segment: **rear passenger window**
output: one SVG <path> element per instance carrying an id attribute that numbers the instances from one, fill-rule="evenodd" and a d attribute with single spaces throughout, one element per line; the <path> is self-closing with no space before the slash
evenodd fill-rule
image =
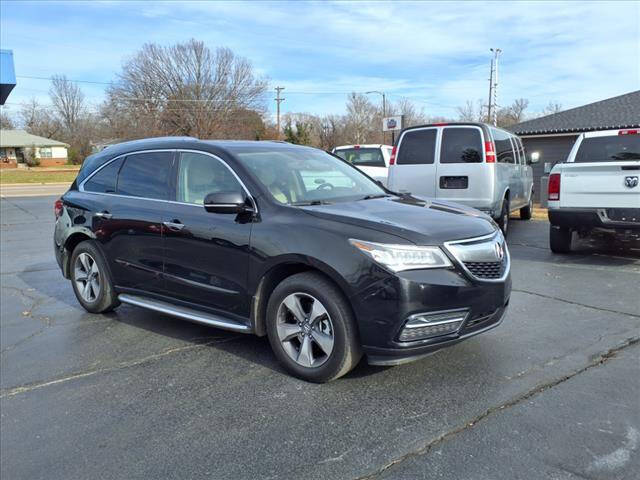
<path id="1" fill-rule="evenodd" d="M 117 176 L 124 160 L 123 157 L 113 161 L 102 168 L 85 182 L 83 187 L 84 191 L 102 193 L 116 193 L 116 186 Z"/>
<path id="2" fill-rule="evenodd" d="M 127 156 L 118 178 L 117 189 L 118 194 L 131 196 L 165 200 L 169 200 L 169 177 L 171 169 L 171 164 L 173 156 L 173 152 L 155 152 L 151 153 L 142 153 Z"/>
<path id="3" fill-rule="evenodd" d="M 495 146 L 497 161 L 499 163 L 516 163 L 512 146 L 509 134 L 500 130 L 492 128 L 491 130 L 493 135 Z"/>
<path id="4" fill-rule="evenodd" d="M 400 143 L 397 161 L 397 165 L 410 164 L 433 164 L 435 155 L 435 147 L 437 131 L 434 127 L 430 129 L 409 131 L 404 134 Z"/>
<path id="5" fill-rule="evenodd" d="M 440 163 L 478 163 L 482 162 L 482 142 L 480 132 L 477 128 L 445 128 L 443 132 Z"/>

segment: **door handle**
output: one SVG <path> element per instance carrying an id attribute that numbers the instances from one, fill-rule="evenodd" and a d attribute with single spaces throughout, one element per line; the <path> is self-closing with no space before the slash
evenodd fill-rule
<path id="1" fill-rule="evenodd" d="M 171 230 L 178 231 L 182 230 L 184 228 L 184 224 L 183 224 L 178 221 L 166 221 L 162 224 Z"/>
<path id="2" fill-rule="evenodd" d="M 103 212 L 97 212 L 96 211 L 95 216 L 98 217 L 105 219 L 110 219 L 112 218 L 112 214 L 106 211 L 101 211 Z"/>

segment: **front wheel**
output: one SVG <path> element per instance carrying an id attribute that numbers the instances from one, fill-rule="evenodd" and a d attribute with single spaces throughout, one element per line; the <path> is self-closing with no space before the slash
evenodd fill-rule
<path id="1" fill-rule="evenodd" d="M 119 305 L 106 263 L 100 251 L 90 240 L 79 243 L 73 251 L 71 258 L 71 268 L 70 275 L 73 288 L 76 297 L 85 310 L 92 313 L 103 313 L 111 310 Z"/>
<path id="2" fill-rule="evenodd" d="M 555 253 L 569 253 L 571 250 L 572 237 L 573 233 L 571 229 L 565 227 L 551 226 L 550 231 L 550 249 Z"/>
<path id="3" fill-rule="evenodd" d="M 362 355 L 354 318 L 349 305 L 340 290 L 323 275 L 313 272 L 306 272 L 291 276 L 278 285 L 270 297 L 267 308 L 267 334 L 274 353 L 282 365 L 293 375 L 308 381 L 324 383 L 344 375 L 357 365 Z"/>

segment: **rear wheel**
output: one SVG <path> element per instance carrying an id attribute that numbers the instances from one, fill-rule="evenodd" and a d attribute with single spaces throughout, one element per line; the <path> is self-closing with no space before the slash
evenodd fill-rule
<path id="1" fill-rule="evenodd" d="M 88 311 L 92 313 L 103 313 L 111 310 L 119 305 L 105 261 L 101 253 L 91 240 L 80 242 L 72 252 L 70 275 L 74 292 L 80 304 Z"/>
<path id="2" fill-rule="evenodd" d="M 497 220 L 498 225 L 502 231 L 504 236 L 506 237 L 508 233 L 509 226 L 509 222 L 510 206 L 508 197 L 504 197 L 502 209 L 500 216 Z"/>
<path id="3" fill-rule="evenodd" d="M 362 355 L 354 319 L 349 305 L 339 289 L 322 275 L 314 272 L 306 272 L 291 276 L 278 285 L 270 297 L 267 309 L 267 334 L 274 353 L 283 366 L 294 376 L 313 382 L 322 383 L 335 379 L 345 374 L 356 366 Z"/>
<path id="4" fill-rule="evenodd" d="M 550 249 L 555 253 L 568 253 L 571 251 L 571 247 L 573 232 L 571 229 L 565 227 L 551 226 L 550 231 Z"/>
<path id="5" fill-rule="evenodd" d="M 532 218 L 533 204 L 533 195 L 531 195 L 530 198 L 529 203 L 524 207 L 520 209 L 520 218 L 523 220 L 529 220 Z"/>

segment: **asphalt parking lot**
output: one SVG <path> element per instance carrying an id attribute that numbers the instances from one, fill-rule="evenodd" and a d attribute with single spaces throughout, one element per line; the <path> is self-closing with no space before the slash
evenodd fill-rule
<path id="1" fill-rule="evenodd" d="M 345 377 L 326 385 L 309 384 L 288 376 L 277 364 L 266 339 L 214 330 L 124 305 L 110 315 L 92 315 L 79 308 L 70 285 L 59 273 L 52 251 L 53 197 L 18 197 L 1 199 L 0 476 L 4 479 L 177 478 L 253 479 L 257 478 L 358 479 L 420 479 L 425 478 L 496 479 L 636 479 L 640 463 L 640 248 L 622 251 L 605 238 L 581 243 L 577 253 L 564 256 L 551 254 L 547 246 L 548 223 L 513 221 L 509 242 L 512 258 L 513 291 L 509 313 L 501 327 L 420 361 L 395 368 L 371 367 L 363 363 Z"/>

